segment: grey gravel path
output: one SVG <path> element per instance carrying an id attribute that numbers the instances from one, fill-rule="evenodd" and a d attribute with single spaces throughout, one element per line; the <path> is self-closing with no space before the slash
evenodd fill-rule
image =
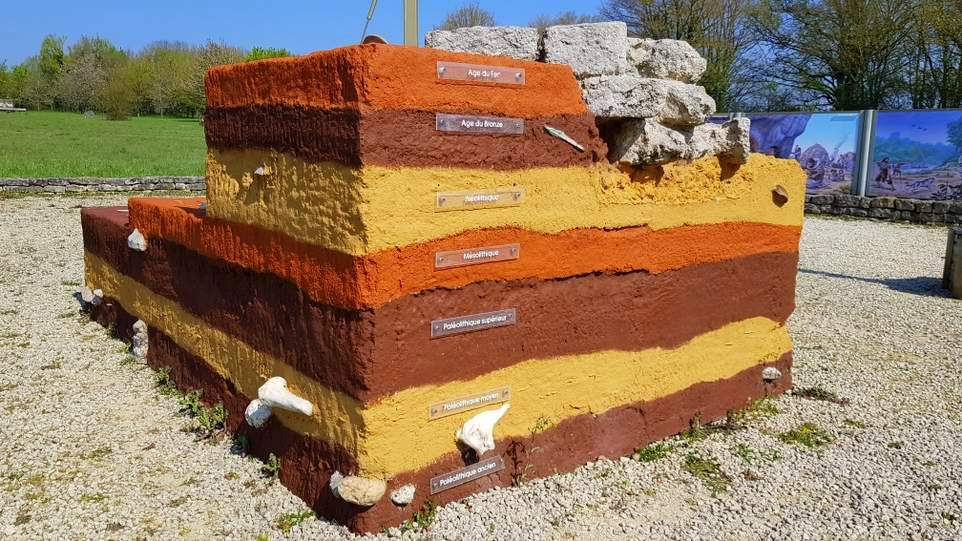
<path id="1" fill-rule="evenodd" d="M 962 539 L 962 373 L 959 366 L 962 337 L 962 301 L 951 300 L 939 288 L 946 232 L 941 229 L 867 222 L 809 219 L 805 226 L 798 283 L 798 309 L 791 322 L 796 348 L 795 387 L 822 400 L 791 395 L 764 403 L 727 429 L 715 425 L 644 451 L 636 458 L 603 458 L 574 472 L 480 495 L 442 509 L 428 529 L 403 533 L 404 539 L 512 539 L 535 540 L 594 539 Z M 122 197 L 0 199 L 0 539 L 353 539 L 346 529 L 310 518 L 285 533 L 277 525 L 282 515 L 304 510 L 303 503 L 278 484 L 262 477 L 260 463 L 231 451 L 229 441 L 196 441 L 174 399 L 157 394 L 151 370 L 126 362 L 126 347 L 97 325 L 80 319 L 72 295 L 83 275 L 78 205 L 122 204 Z M 826 436 L 831 442 L 811 449 L 784 434 L 808 422 L 800 438 Z"/>

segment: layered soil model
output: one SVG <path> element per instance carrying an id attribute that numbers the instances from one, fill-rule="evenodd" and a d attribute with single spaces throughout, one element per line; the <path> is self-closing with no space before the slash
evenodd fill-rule
<path id="1" fill-rule="evenodd" d="M 694 417 L 709 421 L 791 385 L 791 343 L 785 324 L 792 311 L 805 177 L 794 162 L 754 155 L 740 167 L 711 159 L 624 171 L 605 162 L 605 148 L 569 67 L 492 57 L 367 44 L 299 57 L 216 68 L 207 73 L 208 198 L 174 199 L 131 198 L 128 206 L 82 210 L 87 287 L 104 292 L 93 316 L 126 332 L 137 319 L 149 328 L 148 364 L 167 369 L 182 390 L 202 389 L 205 402 L 225 404 L 229 430 L 246 434 L 253 454 L 281 457 L 280 480 L 319 513 L 359 531 L 376 531 L 409 519 L 428 499 L 441 504 L 518 479 L 572 469 L 600 455 L 616 456 L 685 429 Z M 290 392 L 311 404 L 309 412 L 274 407 L 265 424 L 252 423 L 249 406 L 270 378 L 283 377 Z M 494 448 L 480 454 L 455 437 L 470 419 L 505 402 L 511 406 L 494 427 Z M 442 124 L 444 114 L 524 124 L 495 133 L 471 126 L 453 132 Z M 460 82 L 443 74 L 453 63 L 485 66 L 509 80 Z M 348 489 L 358 478 L 373 487 L 359 497 Z M 545 126 L 562 131 L 581 148 L 550 134 Z M 395 491 L 412 484 L 413 499 Z M 146 249 L 131 240 L 143 234 Z"/>

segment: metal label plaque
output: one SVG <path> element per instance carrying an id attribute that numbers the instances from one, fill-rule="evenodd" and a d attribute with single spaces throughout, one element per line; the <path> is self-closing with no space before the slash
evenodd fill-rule
<path id="1" fill-rule="evenodd" d="M 428 413 L 428 419 L 433 420 L 482 407 L 509 401 L 511 396 L 510 387 L 502 387 L 504 388 L 495 389 L 482 393 L 436 403 L 429 406 Z"/>
<path id="2" fill-rule="evenodd" d="M 502 134 L 519 135 L 524 132 L 524 120 L 519 118 L 448 114 L 442 113 L 436 113 L 436 130 L 444 132 L 480 134 Z"/>
<path id="3" fill-rule="evenodd" d="M 503 470 L 505 466 L 503 459 L 500 456 L 483 460 L 461 469 L 439 476 L 432 478 L 430 484 L 430 493 L 433 495 L 448 489 L 456 487 L 480 478 Z"/>
<path id="4" fill-rule="evenodd" d="M 434 258 L 435 270 L 511 260 L 519 259 L 520 249 L 520 244 L 503 245 L 448 251 L 441 251 L 436 253 Z"/>
<path id="5" fill-rule="evenodd" d="M 506 326 L 515 324 L 517 319 L 515 307 L 503 310 L 431 321 L 431 338 L 436 338 Z"/>
<path id="6" fill-rule="evenodd" d="M 503 189 L 468 191 L 442 192 L 436 193 L 436 211 L 453 211 L 518 206 L 522 204 L 524 199 L 524 190 L 519 188 L 501 188 Z"/>
<path id="7" fill-rule="evenodd" d="M 525 69 L 520 68 L 437 61 L 437 80 L 442 81 L 478 82 L 511 85 L 525 85 Z"/>

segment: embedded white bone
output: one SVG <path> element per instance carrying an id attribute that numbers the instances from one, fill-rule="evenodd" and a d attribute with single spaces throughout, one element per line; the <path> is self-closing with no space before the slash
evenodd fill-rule
<path id="1" fill-rule="evenodd" d="M 345 501 L 361 506 L 369 507 L 377 503 L 383 496 L 387 488 L 387 484 L 384 480 L 366 478 L 354 476 L 341 476 L 338 471 L 331 477 L 330 486 L 335 495 Z M 339 477 L 335 482 L 335 476 Z"/>
<path id="2" fill-rule="evenodd" d="M 146 240 L 142 233 L 138 229 L 134 229 L 134 230 L 128 237 L 127 241 L 129 248 L 134 250 L 143 252 L 147 249 L 147 245 Z"/>
<path id="3" fill-rule="evenodd" d="M 80 294 L 81 298 L 84 303 L 89 304 L 93 302 L 94 295 L 92 289 L 85 287 L 80 290 Z"/>
<path id="4" fill-rule="evenodd" d="M 272 377 L 258 389 L 258 398 L 270 408 L 279 408 L 303 414 L 307 416 L 311 416 L 313 411 L 313 405 L 308 401 L 295 395 L 289 391 L 286 380 L 281 377 Z"/>
<path id="5" fill-rule="evenodd" d="M 411 484 L 407 484 L 393 491 L 390 496 L 391 501 L 398 506 L 405 506 L 410 504 L 413 500 L 415 495 L 416 489 L 415 485 Z"/>
<path id="6" fill-rule="evenodd" d="M 101 289 L 96 289 L 92 291 L 93 296 L 90 303 L 95 306 L 99 306 L 103 301 L 104 294 Z"/>
<path id="7" fill-rule="evenodd" d="M 271 417 L 272 413 L 271 408 L 258 399 L 253 399 L 245 410 L 245 420 L 252 427 L 257 428 L 263 425 Z"/>
<path id="8" fill-rule="evenodd" d="M 509 402 L 495 410 L 491 410 L 480 413 L 468 420 L 457 433 L 457 438 L 465 444 L 474 449 L 479 457 L 486 452 L 495 448 L 493 432 L 495 425 L 507 411 L 510 406 Z"/>
<path id="9" fill-rule="evenodd" d="M 781 371 L 775 367 L 770 366 L 765 368 L 762 372 L 762 376 L 763 380 L 771 382 L 780 379 L 782 375 Z"/>

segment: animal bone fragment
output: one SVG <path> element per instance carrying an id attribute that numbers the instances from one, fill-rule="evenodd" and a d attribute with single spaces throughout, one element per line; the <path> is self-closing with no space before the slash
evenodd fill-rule
<path id="1" fill-rule="evenodd" d="M 782 374 L 778 368 L 769 366 L 762 370 L 762 376 L 763 380 L 771 382 L 781 378 Z"/>
<path id="2" fill-rule="evenodd" d="M 308 416 L 312 416 L 313 408 L 311 402 L 297 396 L 290 392 L 285 379 L 281 377 L 272 377 L 265 382 L 258 390 L 258 399 L 270 408 L 279 408 L 299 413 Z"/>
<path id="3" fill-rule="evenodd" d="M 103 301 L 104 294 L 101 289 L 95 289 L 92 293 L 92 298 L 90 303 L 95 306 L 99 306 Z"/>
<path id="4" fill-rule="evenodd" d="M 478 457 L 495 448 L 493 433 L 495 425 L 507 411 L 510 407 L 510 403 L 506 403 L 499 408 L 483 412 L 476 415 L 467 421 L 457 433 L 457 438 L 465 444 L 474 449 Z"/>
<path id="5" fill-rule="evenodd" d="M 567 134 L 561 130 L 548 125 L 544 125 L 544 128 L 547 133 L 552 136 L 560 139 L 564 141 L 580 151 L 584 153 L 585 148 Z"/>
<path id="6" fill-rule="evenodd" d="M 393 491 L 390 496 L 391 501 L 398 506 L 405 506 L 410 504 L 413 500 L 415 495 L 416 489 L 415 485 L 411 484 L 407 484 Z"/>
<path id="7" fill-rule="evenodd" d="M 253 399 L 245 410 L 245 419 L 249 425 L 255 428 L 258 428 L 268 421 L 272 413 L 271 408 L 258 399 Z"/>

